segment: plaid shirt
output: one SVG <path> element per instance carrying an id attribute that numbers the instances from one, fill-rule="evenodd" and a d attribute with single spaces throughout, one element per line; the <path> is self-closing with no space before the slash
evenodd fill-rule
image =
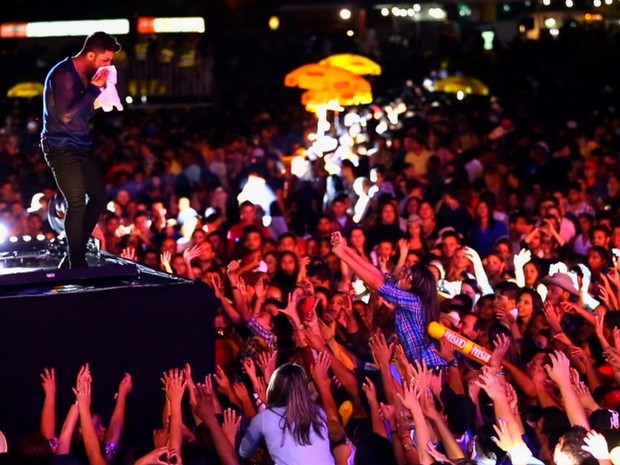
<path id="1" fill-rule="evenodd" d="M 259 354 L 265 351 L 277 351 L 277 338 L 274 333 L 262 327 L 255 318 L 252 316 L 246 324 L 247 327 L 253 335 L 253 336 L 248 339 L 241 352 L 240 359 L 251 358 L 257 362 Z"/>
<path id="2" fill-rule="evenodd" d="M 427 323 L 420 299 L 416 294 L 400 289 L 386 277 L 385 282 L 378 291 L 378 295 L 390 302 L 396 304 L 395 323 L 395 329 L 407 357 L 411 362 L 424 359 L 429 367 L 444 366 L 447 364 L 435 351 L 432 343 L 425 335 Z"/>

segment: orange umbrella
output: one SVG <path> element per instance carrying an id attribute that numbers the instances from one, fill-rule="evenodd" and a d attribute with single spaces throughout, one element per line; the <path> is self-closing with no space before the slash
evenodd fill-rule
<path id="1" fill-rule="evenodd" d="M 481 95 L 485 96 L 489 94 L 489 87 L 476 78 L 463 76 L 450 76 L 434 83 L 434 87 L 436 91 L 450 93 L 458 93 L 459 91 L 469 95 Z"/>
<path id="2" fill-rule="evenodd" d="M 35 82 L 23 82 L 15 85 L 9 89 L 7 93 L 7 97 L 14 98 L 28 98 L 39 97 L 43 95 L 44 87 L 43 83 Z"/>
<path id="3" fill-rule="evenodd" d="M 308 90 L 331 91 L 370 92 L 371 88 L 370 83 L 365 79 L 341 68 L 313 63 L 301 66 L 287 74 L 285 78 L 285 85 L 288 87 L 297 87 Z"/>
<path id="4" fill-rule="evenodd" d="M 344 53 L 346 54 L 338 54 L 332 55 L 320 61 L 319 64 L 332 66 L 344 69 L 358 75 L 381 75 L 381 66 L 375 62 L 366 57 L 361 55 Z"/>
<path id="5" fill-rule="evenodd" d="M 307 111 L 316 112 L 316 105 L 329 104 L 330 102 L 334 102 L 341 106 L 352 106 L 369 104 L 373 101 L 372 92 L 363 92 L 359 91 L 355 92 L 347 90 L 343 91 L 315 90 L 309 90 L 303 93 L 301 101 L 304 106 L 305 104 Z"/>

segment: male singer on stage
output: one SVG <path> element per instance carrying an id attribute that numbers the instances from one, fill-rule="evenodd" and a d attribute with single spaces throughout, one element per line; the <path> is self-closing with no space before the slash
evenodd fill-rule
<path id="1" fill-rule="evenodd" d="M 41 145 L 47 163 L 51 168 L 58 187 L 67 202 L 67 211 L 65 219 L 65 228 L 69 252 L 61 265 L 73 268 L 86 267 L 86 245 L 107 202 L 104 180 L 99 164 L 91 152 L 92 138 L 89 127 L 89 123 L 95 112 L 94 102 L 106 85 L 109 69 L 99 69 L 111 65 L 112 60 L 121 47 L 115 38 L 104 32 L 95 32 L 86 38 L 81 51 L 75 57 L 68 57 L 54 66 L 46 77 L 43 104 L 43 127 L 41 137 Z"/>

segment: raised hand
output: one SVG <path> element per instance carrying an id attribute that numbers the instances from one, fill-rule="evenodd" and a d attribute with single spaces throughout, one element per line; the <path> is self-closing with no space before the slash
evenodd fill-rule
<path id="1" fill-rule="evenodd" d="M 489 365 L 496 368 L 500 368 L 505 355 L 510 347 L 511 341 L 507 335 L 503 334 L 498 334 L 494 340 L 494 344 L 495 348 L 489 361 Z"/>
<path id="2" fill-rule="evenodd" d="M 370 337 L 369 343 L 373 358 L 378 367 L 389 367 L 392 352 L 394 344 L 392 342 L 389 346 L 387 343 L 385 337 L 382 332 L 378 331 Z"/>
<path id="3" fill-rule="evenodd" d="M 423 412 L 426 417 L 432 420 L 441 420 L 441 416 L 436 407 L 434 398 L 431 389 L 427 389 L 421 392 L 420 403 Z"/>
<path id="4" fill-rule="evenodd" d="M 224 297 L 221 290 L 221 280 L 219 275 L 215 273 L 211 273 L 209 277 L 209 284 L 213 291 L 217 299 L 222 300 Z"/>
<path id="5" fill-rule="evenodd" d="M 166 250 L 167 251 L 163 251 L 160 255 L 160 262 L 162 269 L 171 274 L 173 273 L 173 271 L 170 264 L 171 258 L 171 252 Z"/>
<path id="6" fill-rule="evenodd" d="M 585 445 L 581 446 L 583 450 L 589 452 L 596 459 L 600 461 L 609 460 L 610 458 L 609 450 L 607 442 L 604 436 L 594 430 L 590 430 L 584 439 Z"/>
<path id="7" fill-rule="evenodd" d="M 516 444 L 511 435 L 507 425 L 507 420 L 502 418 L 497 419 L 497 424 L 493 425 L 496 435 L 492 439 L 500 449 L 507 452 L 511 450 Z"/>
<path id="8" fill-rule="evenodd" d="M 549 357 L 551 361 L 551 365 L 545 365 L 544 367 L 546 371 L 549 376 L 555 383 L 559 385 L 565 382 L 570 380 L 570 364 L 569 360 L 563 352 L 559 351 L 555 351 L 554 354 L 550 354 Z"/>
<path id="9" fill-rule="evenodd" d="M 473 264 L 481 264 L 482 262 L 480 257 L 477 251 L 467 246 L 463 248 L 464 256 Z"/>
<path id="10" fill-rule="evenodd" d="M 375 407 L 378 406 L 378 401 L 376 389 L 374 384 L 369 377 L 365 377 L 365 381 L 362 385 L 362 389 L 366 396 L 371 407 Z"/>
<path id="11" fill-rule="evenodd" d="M 227 395 L 231 392 L 231 386 L 230 381 L 228 377 L 222 368 L 217 364 L 216 369 L 215 380 L 217 385 L 220 392 Z"/>
<path id="12" fill-rule="evenodd" d="M 201 245 L 195 245 L 191 247 L 186 249 L 183 253 L 183 257 L 184 259 L 188 264 L 189 265 L 193 259 L 198 257 L 203 253 L 203 249 Z"/>
<path id="13" fill-rule="evenodd" d="M 226 271 L 228 276 L 231 281 L 231 284 L 236 284 L 236 282 L 233 282 L 233 277 L 236 281 L 240 273 L 241 261 L 239 260 L 234 260 L 229 263 Z"/>
<path id="14" fill-rule="evenodd" d="M 415 360 L 413 364 L 410 365 L 412 372 L 412 378 L 415 382 L 415 386 L 422 392 L 430 389 L 431 387 L 432 372 L 428 369 L 426 361 L 423 359 L 421 363 L 419 360 Z"/>
<path id="15" fill-rule="evenodd" d="M 172 404 L 180 404 L 186 388 L 187 382 L 184 371 L 179 369 L 172 369 L 165 373 L 164 371 L 162 380 L 167 399 Z"/>
<path id="16" fill-rule="evenodd" d="M 91 380 L 90 376 L 84 376 L 78 379 L 78 381 L 73 389 L 76 399 L 79 408 L 90 411 L 91 401 Z"/>
<path id="17" fill-rule="evenodd" d="M 313 379 L 317 382 L 324 382 L 329 383 L 330 379 L 328 373 L 331 362 L 331 358 L 327 352 L 319 352 L 316 358 L 314 363 L 311 368 L 311 372 Z"/>
<path id="18" fill-rule="evenodd" d="M 560 315 L 550 302 L 549 300 L 546 300 L 543 305 L 543 312 L 553 332 L 561 332 L 562 330 L 561 323 L 561 319 Z"/>
<path id="19" fill-rule="evenodd" d="M 122 251 L 120 255 L 122 258 L 132 261 L 136 261 L 136 249 L 133 247 L 127 247 L 122 250 Z"/>
<path id="20" fill-rule="evenodd" d="M 129 373 L 125 373 L 125 374 L 119 385 L 117 396 L 119 398 L 126 398 L 127 396 L 131 391 L 133 386 L 132 383 L 132 378 L 130 374 Z"/>
<path id="21" fill-rule="evenodd" d="M 418 398 L 418 394 L 414 383 L 409 381 L 403 383 L 403 390 L 402 394 L 399 392 L 395 392 L 398 398 L 404 407 L 410 410 L 415 410 L 420 408 L 420 404 Z"/>
<path id="22" fill-rule="evenodd" d="M 484 367 L 483 372 L 480 376 L 475 382 L 481 389 L 485 390 L 491 399 L 494 401 L 505 399 L 506 395 L 505 388 L 497 377 Z"/>
<path id="23" fill-rule="evenodd" d="M 288 296 L 288 303 L 286 309 L 279 309 L 280 312 L 285 314 L 291 319 L 294 326 L 297 327 L 301 326 L 301 322 L 297 310 L 297 305 L 300 300 L 300 296 L 295 292 L 291 292 Z"/>
<path id="24" fill-rule="evenodd" d="M 91 374 L 90 371 L 90 367 L 88 363 L 84 364 L 86 365 L 81 366 L 80 370 L 78 373 L 76 381 L 76 385 L 85 380 L 92 380 Z"/>
<path id="25" fill-rule="evenodd" d="M 527 249 L 522 249 L 514 256 L 513 260 L 514 268 L 523 268 L 525 264 L 531 261 L 531 251 Z"/>
<path id="26" fill-rule="evenodd" d="M 243 368 L 250 378 L 250 380 L 251 380 L 253 384 L 257 379 L 256 368 L 253 359 L 249 357 L 243 359 L 242 364 Z"/>
<path id="27" fill-rule="evenodd" d="M 56 391 L 55 368 L 45 368 L 43 372 L 40 375 L 42 382 L 42 387 L 46 396 L 50 396 L 51 397 L 55 396 Z"/>
<path id="28" fill-rule="evenodd" d="M 241 417 L 231 408 L 227 408 L 223 413 L 223 420 L 222 429 L 226 437 L 232 446 L 235 447 L 236 445 L 236 437 L 239 430 L 241 421 Z"/>
<path id="29" fill-rule="evenodd" d="M 271 376 L 276 369 L 277 353 L 276 351 L 262 351 L 258 356 L 258 364 L 263 374 L 263 376 L 268 383 L 271 378 Z"/>
<path id="30" fill-rule="evenodd" d="M 196 399 L 196 403 L 193 407 L 192 405 L 195 415 L 204 421 L 209 415 L 214 415 L 213 402 L 213 391 L 211 391 L 204 385 L 197 384 L 199 385 L 195 385 L 194 394 Z"/>
<path id="31" fill-rule="evenodd" d="M 379 406 L 379 412 L 381 417 L 383 421 L 387 422 L 392 430 L 397 429 L 396 420 L 396 410 L 394 406 L 390 404 L 380 403 Z"/>
<path id="32" fill-rule="evenodd" d="M 347 245 L 345 240 L 342 236 L 340 232 L 333 232 L 330 239 L 331 243 L 332 249 L 334 252 L 338 252 L 342 250 Z"/>

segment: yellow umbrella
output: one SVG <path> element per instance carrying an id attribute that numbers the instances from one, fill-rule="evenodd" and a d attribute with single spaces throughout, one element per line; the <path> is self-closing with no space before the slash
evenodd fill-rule
<path id="1" fill-rule="evenodd" d="M 350 106 L 363 105 L 372 103 L 373 98 L 371 92 L 366 92 L 358 91 L 356 92 L 346 91 L 309 90 L 302 94 L 301 102 L 309 112 L 316 112 L 317 105 L 336 103 L 341 106 Z"/>
<path id="2" fill-rule="evenodd" d="M 23 82 L 15 85 L 9 89 L 7 93 L 7 97 L 16 98 L 28 98 L 39 97 L 43 95 L 44 85 L 40 83 L 36 82 Z"/>
<path id="3" fill-rule="evenodd" d="M 463 92 L 463 93 L 471 95 L 480 95 L 484 96 L 489 95 L 489 89 L 486 85 L 476 78 L 463 76 L 451 76 L 434 83 L 435 90 L 440 92 L 453 93 Z"/>
<path id="4" fill-rule="evenodd" d="M 302 89 L 313 90 L 327 90 L 336 91 L 369 92 L 371 91 L 370 83 L 365 79 L 344 69 L 331 66 L 323 65 L 312 63 L 300 67 L 287 74 L 285 78 L 285 86 L 290 87 L 298 87 Z"/>
<path id="5" fill-rule="evenodd" d="M 335 54 L 337 55 L 332 55 L 320 61 L 319 64 L 328 65 L 344 69 L 358 75 L 381 75 L 381 69 L 380 65 L 364 56 L 353 54 Z"/>

